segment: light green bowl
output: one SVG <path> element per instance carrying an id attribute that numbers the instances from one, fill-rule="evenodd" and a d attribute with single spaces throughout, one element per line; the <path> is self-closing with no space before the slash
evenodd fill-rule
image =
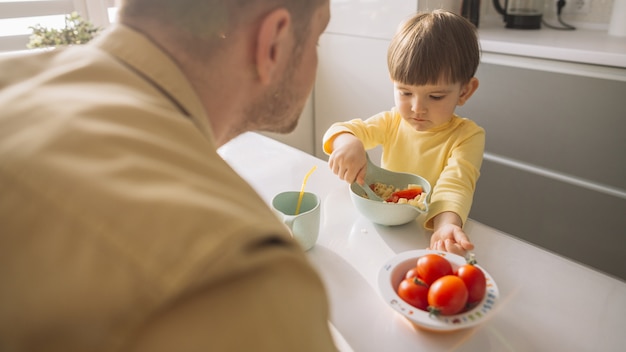
<path id="1" fill-rule="evenodd" d="M 386 203 L 365 198 L 365 191 L 357 184 L 353 182 L 350 186 L 350 193 L 352 201 L 359 212 L 368 219 L 374 223 L 387 226 L 393 226 L 405 224 L 415 220 L 419 215 L 428 211 L 428 204 L 430 199 L 431 189 L 430 183 L 424 178 L 415 174 L 394 172 L 381 168 L 372 163 L 367 156 L 368 163 L 367 172 L 365 179 L 367 185 L 378 182 L 388 185 L 392 185 L 396 188 L 401 189 L 405 189 L 410 184 L 420 185 L 427 194 L 424 210 L 408 204 Z"/>

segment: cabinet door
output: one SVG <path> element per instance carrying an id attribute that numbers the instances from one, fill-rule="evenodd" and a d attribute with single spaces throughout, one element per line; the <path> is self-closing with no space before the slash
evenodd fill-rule
<path id="1" fill-rule="evenodd" d="M 418 0 L 331 0 L 331 20 L 325 32 L 330 33 L 384 39 L 391 39 L 398 25 L 418 10 Z"/>
<path id="2" fill-rule="evenodd" d="M 388 110 L 394 105 L 393 94 L 393 86 L 389 76 L 386 61 L 386 54 L 389 40 L 330 34 L 325 34 L 321 37 L 319 50 L 320 59 L 314 96 L 316 155 L 321 158 L 326 158 L 323 152 L 321 143 L 323 135 L 332 123 L 357 118 L 365 119 L 381 111 Z"/>
<path id="3" fill-rule="evenodd" d="M 604 79 L 492 64 L 482 62 L 477 75 L 481 82 L 478 92 L 457 112 L 474 120 L 486 129 L 486 154 L 470 217 L 558 253 L 626 280 L 626 241 L 624 237 L 626 226 L 626 106 L 623 102 L 626 82 L 619 79 Z"/>
<path id="4" fill-rule="evenodd" d="M 415 13 L 418 7 L 418 1 L 396 0 L 331 0 L 331 20 L 325 33 L 320 40 L 319 51 L 319 64 L 314 94 L 315 134 L 315 155 L 321 158 L 326 158 L 321 148 L 321 141 L 324 133 L 332 123 L 357 118 L 366 118 L 382 111 L 390 109 L 393 105 L 393 87 L 388 74 L 386 56 L 389 43 L 400 23 Z M 379 160 L 380 150 L 373 154 L 374 160 Z"/>

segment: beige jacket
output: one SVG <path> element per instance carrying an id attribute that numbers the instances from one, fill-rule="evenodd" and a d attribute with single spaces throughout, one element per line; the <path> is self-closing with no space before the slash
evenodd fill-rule
<path id="1" fill-rule="evenodd" d="M 256 193 L 217 155 L 207 118 L 194 91 L 176 65 L 149 40 L 129 28 L 117 25 L 91 44 L 0 60 L 0 267 L 0 351 L 286 351 L 323 351 L 335 349 L 327 326 L 328 304 L 323 285 L 301 250 Z"/>

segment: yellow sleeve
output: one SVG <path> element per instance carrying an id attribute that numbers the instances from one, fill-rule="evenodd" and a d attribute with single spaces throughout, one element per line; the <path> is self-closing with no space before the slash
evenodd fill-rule
<path id="1" fill-rule="evenodd" d="M 323 137 L 323 149 L 324 153 L 328 155 L 332 154 L 333 150 L 333 142 L 337 136 L 343 133 L 352 133 L 348 127 L 344 126 L 343 127 L 340 123 L 336 123 L 329 128 L 326 132 Z"/>
<path id="2" fill-rule="evenodd" d="M 485 143 L 485 131 L 471 121 L 470 127 L 451 151 L 443 169 L 440 174 L 433 188 L 429 210 L 424 226 L 428 229 L 433 230 L 433 218 L 437 215 L 443 212 L 448 211 L 454 212 L 460 216 L 464 224 L 466 221 L 472 205 L 475 188 L 478 179 L 480 175 L 480 168 L 482 163 Z"/>
<path id="3" fill-rule="evenodd" d="M 345 122 L 339 122 L 332 124 L 323 137 L 323 152 L 329 155 L 333 150 L 333 141 L 340 133 L 350 133 L 356 136 L 364 145 L 365 149 L 370 149 L 384 143 L 388 133 L 395 133 L 394 128 L 390 127 L 394 122 L 395 112 L 393 110 L 376 114 L 365 120 L 359 119 L 355 119 Z"/>

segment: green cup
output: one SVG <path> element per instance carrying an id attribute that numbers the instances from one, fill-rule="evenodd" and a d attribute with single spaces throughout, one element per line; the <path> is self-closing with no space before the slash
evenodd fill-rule
<path id="1" fill-rule="evenodd" d="M 314 246 L 319 236 L 320 218 L 320 200 L 317 195 L 309 192 L 304 192 L 299 212 L 296 216 L 296 209 L 300 192 L 298 191 L 288 191 L 277 194 L 272 201 L 272 208 L 279 218 L 290 230 L 292 235 L 306 252 Z"/>

